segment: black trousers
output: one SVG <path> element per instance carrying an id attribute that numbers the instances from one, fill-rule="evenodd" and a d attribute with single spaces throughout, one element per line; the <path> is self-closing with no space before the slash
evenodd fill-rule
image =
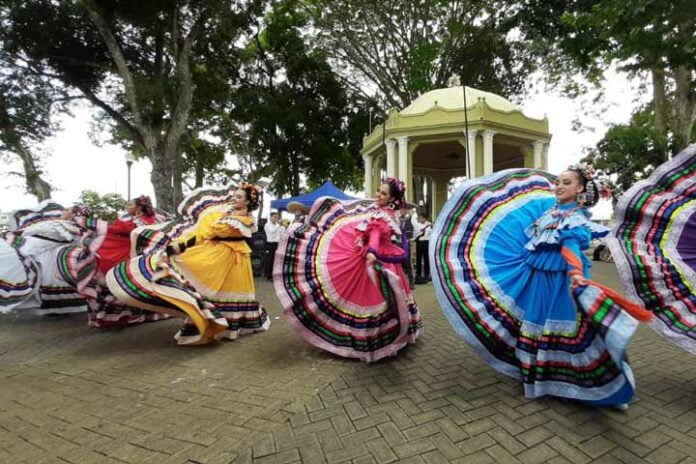
<path id="1" fill-rule="evenodd" d="M 429 241 L 416 241 L 416 271 L 415 273 L 417 277 L 421 277 L 430 278 L 430 272 L 428 254 Z"/>
<path id="2" fill-rule="evenodd" d="M 266 242 L 265 270 L 265 275 L 268 279 L 272 278 L 273 272 L 275 254 L 278 246 L 278 242 Z"/>

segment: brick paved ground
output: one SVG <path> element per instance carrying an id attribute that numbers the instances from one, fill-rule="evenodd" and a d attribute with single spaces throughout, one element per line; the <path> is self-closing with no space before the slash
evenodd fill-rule
<path id="1" fill-rule="evenodd" d="M 601 462 L 695 463 L 696 437 L 696 358 L 669 344 L 647 328 L 641 328 L 628 350 L 638 385 L 637 397 L 627 412 L 591 408 L 550 399 L 525 401 L 518 384 L 485 366 L 453 332 L 435 302 L 431 285 L 417 287 L 416 295 L 425 317 L 426 331 L 417 344 L 404 349 L 396 358 L 369 365 L 341 359 L 311 348 L 285 325 L 270 284 L 258 281 L 259 298 L 269 309 L 274 325 L 270 331 L 210 347 L 180 348 L 170 339 L 179 324 L 172 320 L 108 332 L 87 328 L 83 316 L 51 318 L 10 315 L 0 317 L 0 462 L 15 463 L 266 463 L 279 462 L 428 463 L 447 462 L 486 463 L 570 463 Z M 611 265 L 598 264 L 594 276 L 616 288 L 616 276 Z"/>

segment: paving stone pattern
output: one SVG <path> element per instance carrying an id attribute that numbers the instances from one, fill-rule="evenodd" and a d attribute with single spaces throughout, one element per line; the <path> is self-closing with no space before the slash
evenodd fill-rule
<path id="1" fill-rule="evenodd" d="M 696 463 L 696 358 L 666 342 L 647 327 L 642 327 L 630 346 L 629 355 L 637 381 L 637 396 L 628 411 L 595 409 L 554 399 L 525 400 L 518 383 L 488 368 L 453 331 L 435 301 L 432 285 L 416 286 L 416 296 L 425 318 L 425 334 L 395 357 L 371 365 L 345 360 L 310 347 L 280 319 L 280 308 L 270 284 L 258 279 L 258 295 L 274 320 L 270 331 L 207 347 L 180 348 L 171 340 L 179 321 L 163 321 L 109 332 L 86 328 L 85 315 L 40 318 L 26 313 L 0 316 L 0 463 L 142 463 L 203 464 L 234 463 L 479 463 Z M 619 288 L 613 265 L 598 263 L 593 274 L 598 280 Z"/>

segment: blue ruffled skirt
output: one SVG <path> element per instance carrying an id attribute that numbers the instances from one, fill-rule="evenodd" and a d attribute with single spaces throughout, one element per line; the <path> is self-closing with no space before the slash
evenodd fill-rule
<path id="1" fill-rule="evenodd" d="M 551 177 L 536 170 L 508 170 L 467 182 L 448 201 L 434 226 L 430 250 L 434 284 L 439 302 L 456 331 L 494 368 L 523 382 L 526 397 L 534 398 L 549 395 L 579 400 L 598 405 L 627 403 L 634 394 L 633 377 L 625 356 L 625 349 L 638 323 L 613 303 L 600 289 L 591 285 L 571 289 L 567 263 L 560 252 L 561 243 L 538 245 L 534 251 L 524 248 L 530 238 L 523 232 L 554 204 Z M 590 262 L 582 256 L 586 276 Z"/>

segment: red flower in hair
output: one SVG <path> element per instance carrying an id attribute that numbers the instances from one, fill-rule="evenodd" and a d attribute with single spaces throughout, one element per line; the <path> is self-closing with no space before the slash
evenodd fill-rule
<path id="1" fill-rule="evenodd" d="M 392 204 L 394 209 L 403 209 L 406 205 L 406 200 L 405 196 L 406 192 L 406 188 L 405 184 L 402 180 L 392 177 L 388 177 L 383 179 L 381 183 L 389 185 L 390 189 L 390 194 L 393 198 Z"/>

